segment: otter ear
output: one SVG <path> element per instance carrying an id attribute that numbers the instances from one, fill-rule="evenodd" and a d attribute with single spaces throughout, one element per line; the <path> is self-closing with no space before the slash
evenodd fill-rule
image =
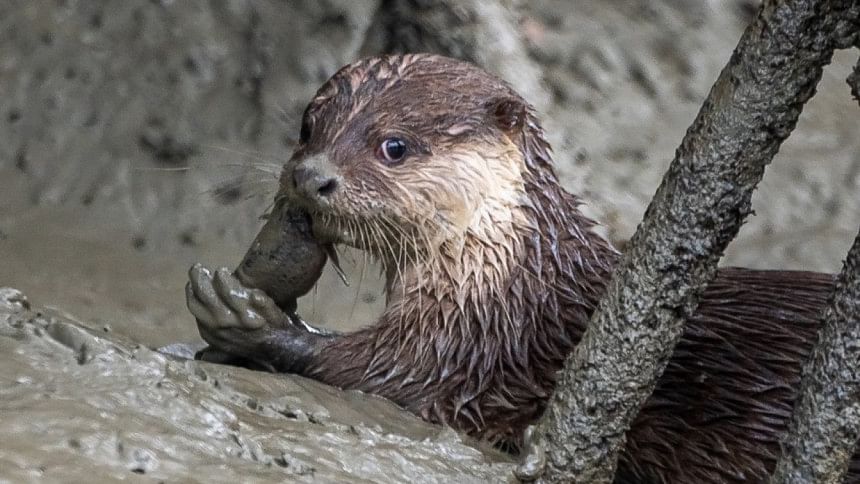
<path id="1" fill-rule="evenodd" d="M 501 130 L 509 134 L 513 134 L 520 131 L 525 122 L 527 114 L 527 108 L 525 104 L 522 100 L 511 97 L 503 97 L 492 100 L 488 105 L 490 117 Z"/>

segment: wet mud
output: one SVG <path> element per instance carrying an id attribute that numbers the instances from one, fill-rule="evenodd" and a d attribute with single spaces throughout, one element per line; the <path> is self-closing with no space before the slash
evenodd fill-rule
<path id="1" fill-rule="evenodd" d="M 451 430 L 423 423 L 385 400 L 355 392 L 344 392 L 298 377 L 268 374 L 201 362 L 176 360 L 98 328 L 92 328 L 54 311 L 32 305 L 22 292 L 4 287 L 0 291 L 0 382 L 0 470 L 8 482 L 110 482 L 114 481 L 235 482 L 505 482 L 513 465 L 506 456 L 475 445 Z"/>

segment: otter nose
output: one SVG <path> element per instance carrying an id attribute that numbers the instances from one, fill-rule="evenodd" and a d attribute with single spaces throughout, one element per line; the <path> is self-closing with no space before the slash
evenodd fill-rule
<path id="1" fill-rule="evenodd" d="M 324 198 L 332 194 L 336 189 L 338 185 L 337 179 L 333 176 L 323 173 L 315 167 L 302 164 L 296 167 L 293 172 L 293 182 L 296 189 L 301 193 L 310 198 Z"/>

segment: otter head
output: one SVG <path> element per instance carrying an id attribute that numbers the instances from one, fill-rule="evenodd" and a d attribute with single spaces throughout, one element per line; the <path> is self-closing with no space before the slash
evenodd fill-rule
<path id="1" fill-rule="evenodd" d="M 438 252 L 442 246 L 457 247 L 469 234 L 480 237 L 509 223 L 517 207 L 526 203 L 523 176 L 526 165 L 520 145 L 525 124 L 537 130 L 530 113 L 530 106 L 503 81 L 470 64 L 440 56 L 419 54 L 369 58 L 343 68 L 323 85 L 304 112 L 298 149 L 285 167 L 281 179 L 281 194 L 310 212 L 315 234 L 321 239 L 366 249 L 384 261 L 410 255 Z"/>

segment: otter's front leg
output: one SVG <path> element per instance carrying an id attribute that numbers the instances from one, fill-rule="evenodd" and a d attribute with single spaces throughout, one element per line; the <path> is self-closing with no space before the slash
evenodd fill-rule
<path id="1" fill-rule="evenodd" d="M 211 348 L 204 351 L 201 359 L 219 362 L 226 357 L 228 363 L 237 363 L 229 357 L 238 357 L 252 363 L 242 366 L 259 367 L 278 372 L 301 373 L 310 361 L 319 345 L 334 334 L 313 328 L 294 314 L 288 314 L 279 307 L 277 303 L 262 290 L 246 287 L 226 268 L 211 271 L 197 264 L 189 272 L 190 281 L 186 287 L 186 296 L 189 309 L 197 319 L 199 332 Z"/>

